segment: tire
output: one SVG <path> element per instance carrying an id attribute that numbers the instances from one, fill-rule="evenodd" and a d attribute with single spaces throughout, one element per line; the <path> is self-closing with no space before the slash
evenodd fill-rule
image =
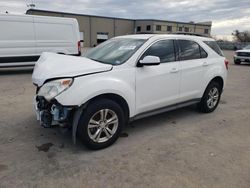
<path id="1" fill-rule="evenodd" d="M 107 147 L 111 145 L 118 139 L 123 128 L 125 124 L 125 118 L 124 113 L 121 107 L 115 102 L 111 100 L 107 99 L 98 99 L 98 100 L 91 102 L 83 112 L 79 120 L 77 131 L 77 135 L 81 140 L 86 147 L 93 150 L 102 149 Z M 107 123 L 110 119 L 111 123 Z"/>
<path id="2" fill-rule="evenodd" d="M 240 65 L 241 63 L 242 62 L 238 60 L 234 60 L 234 62 L 236 65 Z"/>
<path id="3" fill-rule="evenodd" d="M 221 95 L 222 90 L 222 86 L 219 83 L 212 81 L 207 87 L 199 104 L 198 105 L 199 110 L 204 113 L 210 113 L 214 111 L 217 107 L 219 103 Z"/>

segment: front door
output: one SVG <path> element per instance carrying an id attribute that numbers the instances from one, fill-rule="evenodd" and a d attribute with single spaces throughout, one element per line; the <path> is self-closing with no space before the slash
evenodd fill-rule
<path id="1" fill-rule="evenodd" d="M 159 57 L 161 61 L 160 65 L 149 66 L 137 67 L 136 70 L 136 112 L 137 114 L 161 108 L 167 106 L 172 105 L 178 102 L 179 94 L 180 71 L 179 70 L 179 61 L 176 61 L 174 42 L 173 40 L 162 40 L 156 42 L 149 47 L 145 52 L 140 59 L 142 59 L 146 56 L 150 55 Z"/>

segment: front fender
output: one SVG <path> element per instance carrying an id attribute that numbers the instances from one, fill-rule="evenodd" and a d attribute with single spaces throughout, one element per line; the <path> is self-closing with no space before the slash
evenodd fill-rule
<path id="1" fill-rule="evenodd" d="M 128 105 L 130 113 L 130 116 L 133 116 L 135 112 L 135 82 L 133 77 L 129 75 L 131 71 L 126 74 L 118 73 L 114 74 L 110 74 L 110 72 L 96 74 L 85 76 L 75 78 L 72 86 L 64 92 L 55 98 L 59 103 L 65 106 L 81 106 L 91 99 L 97 96 L 104 94 L 115 94 L 120 96 L 125 99 Z"/>

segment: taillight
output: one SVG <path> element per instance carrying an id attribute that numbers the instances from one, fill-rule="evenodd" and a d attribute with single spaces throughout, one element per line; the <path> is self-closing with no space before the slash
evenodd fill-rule
<path id="1" fill-rule="evenodd" d="M 81 42 L 79 40 L 77 44 L 78 46 L 78 51 L 80 54 L 81 50 Z"/>
<path id="2" fill-rule="evenodd" d="M 224 61 L 227 71 L 228 70 L 229 62 L 226 58 Z"/>

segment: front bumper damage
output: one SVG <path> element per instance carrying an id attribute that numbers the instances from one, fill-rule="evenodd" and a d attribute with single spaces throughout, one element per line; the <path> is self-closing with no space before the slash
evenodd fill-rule
<path id="1" fill-rule="evenodd" d="M 73 113 L 75 108 L 73 107 L 69 107 L 63 106 L 60 104 L 54 99 L 50 101 L 48 101 L 42 96 L 36 96 L 34 99 L 34 105 L 37 117 L 37 120 L 40 121 L 40 125 L 44 127 L 45 128 L 50 128 L 54 126 L 58 125 L 61 127 L 66 128 L 71 126 L 72 122 L 71 114 Z"/>

